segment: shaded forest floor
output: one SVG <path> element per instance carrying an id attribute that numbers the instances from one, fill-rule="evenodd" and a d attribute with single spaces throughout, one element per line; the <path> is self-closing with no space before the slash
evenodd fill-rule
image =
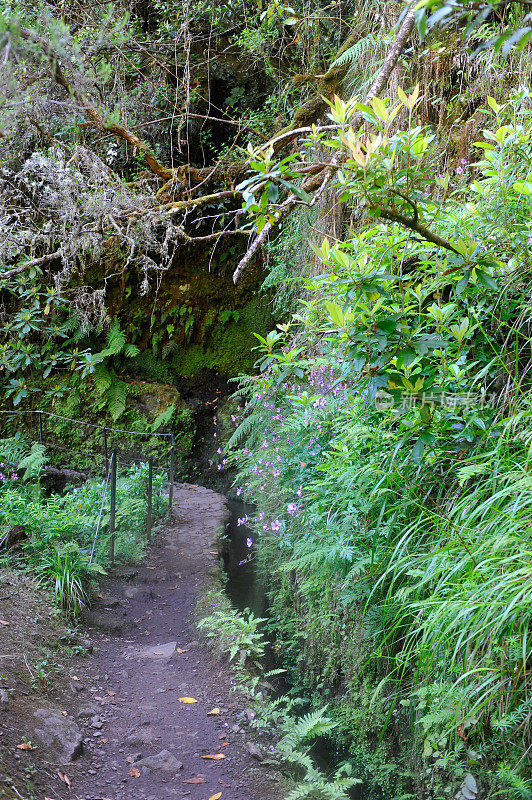
<path id="1" fill-rule="evenodd" d="M 231 673 L 198 640 L 192 613 L 201 587 L 215 580 L 218 568 L 217 533 L 225 523 L 227 512 L 223 497 L 204 488 L 183 484 L 176 486 L 173 522 L 158 536 L 141 565 L 117 568 L 102 582 L 96 604 L 84 614 L 82 634 L 71 635 L 42 602 L 38 612 L 27 581 L 20 582 L 15 573 L 4 576 L 0 598 L 11 586 L 17 602 L 0 599 L 0 618 L 9 623 L 0 629 L 2 660 L 0 686 L 5 687 L 0 712 L 0 797 L 16 797 L 15 786 L 19 797 L 130 800 L 173 800 L 177 799 L 206 800 L 214 795 L 224 800 L 277 800 L 282 794 L 274 776 L 248 753 L 244 706 L 232 689 Z M 38 652 L 46 663 L 48 679 L 36 669 Z M 15 668 L 4 666 L 7 653 L 19 653 Z M 53 654 L 54 642 L 68 646 Z M 43 641 L 48 640 L 47 657 L 42 656 Z M 192 698 L 198 702 L 182 703 L 178 698 Z M 75 654 L 83 648 L 93 651 L 86 655 Z M 27 743 L 27 750 L 16 746 Z"/>

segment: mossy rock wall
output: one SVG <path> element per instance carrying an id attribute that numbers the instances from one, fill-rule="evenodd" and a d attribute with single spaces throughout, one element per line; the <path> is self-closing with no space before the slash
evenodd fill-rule
<path id="1" fill-rule="evenodd" d="M 185 381 L 193 386 L 196 380 L 202 381 L 205 370 L 226 378 L 252 371 L 255 358 L 252 349 L 256 342 L 253 332 L 264 335 L 275 326 L 269 296 L 259 291 L 265 274 L 259 265 L 251 266 L 237 286 L 233 285 L 232 274 L 241 253 L 241 248 L 230 244 L 218 247 L 215 251 L 196 245 L 180 248 L 167 272 L 163 273 L 160 285 L 143 296 L 139 291 L 140 276 L 130 272 L 108 290 L 107 308 L 110 315 L 119 319 L 129 341 L 139 346 L 140 354 L 128 368 L 133 367 L 137 375 L 158 381 L 181 384 Z"/>

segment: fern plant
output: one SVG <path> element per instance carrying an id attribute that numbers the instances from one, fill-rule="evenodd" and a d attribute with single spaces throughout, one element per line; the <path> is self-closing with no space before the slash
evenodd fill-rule
<path id="1" fill-rule="evenodd" d="M 302 777 L 298 778 L 298 784 L 289 794 L 285 800 L 303 800 L 307 798 L 314 800 L 348 800 L 348 790 L 362 781 L 352 776 L 352 768 L 350 764 L 345 764 L 338 768 L 331 778 L 316 767 L 309 753 L 312 742 L 317 738 L 331 732 L 337 725 L 326 716 L 327 706 L 296 719 L 288 718 L 284 724 L 285 735 L 279 741 L 276 749 L 283 761 L 301 771 Z"/>
<path id="2" fill-rule="evenodd" d="M 18 462 L 18 468 L 25 470 L 23 477 L 23 481 L 34 480 L 39 477 L 42 468 L 46 460 L 46 450 L 44 445 L 37 443 L 33 443 L 30 452 Z"/>
<path id="3" fill-rule="evenodd" d="M 108 410 L 113 421 L 118 420 L 126 410 L 127 384 L 118 378 L 116 371 L 113 367 L 112 360 L 119 356 L 127 358 L 132 358 L 139 354 L 139 349 L 134 345 L 127 342 L 126 335 L 117 321 L 113 321 L 108 331 L 106 347 L 91 356 L 90 363 L 85 364 L 81 377 L 92 374 L 96 391 L 100 398 L 98 405 L 100 410 L 104 409 Z"/>

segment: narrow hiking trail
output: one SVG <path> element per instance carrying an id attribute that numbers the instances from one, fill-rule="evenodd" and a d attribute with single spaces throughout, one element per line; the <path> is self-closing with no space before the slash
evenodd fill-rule
<path id="1" fill-rule="evenodd" d="M 52 797 L 121 800 L 208 800 L 214 796 L 223 800 L 277 800 L 282 796 L 274 777 L 247 752 L 247 736 L 242 727 L 242 705 L 233 692 L 230 672 L 199 641 L 192 615 L 199 589 L 218 570 L 217 533 L 227 520 L 227 509 L 223 496 L 201 487 L 184 484 L 175 485 L 173 520 L 155 540 L 141 565 L 117 569 L 102 582 L 99 602 L 86 616 L 90 631 L 95 652 L 85 660 L 70 685 L 79 707 L 76 720 L 83 730 L 84 753 L 65 769 L 72 784 L 71 792 L 59 793 L 57 782 Z M 181 697 L 195 698 L 196 703 L 179 703 Z M 215 715 L 207 713 L 217 706 L 222 713 Z M 215 760 L 203 756 L 222 755 Z"/>

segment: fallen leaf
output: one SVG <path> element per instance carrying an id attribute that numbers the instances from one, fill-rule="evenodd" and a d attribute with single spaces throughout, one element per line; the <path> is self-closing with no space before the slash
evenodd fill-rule
<path id="1" fill-rule="evenodd" d="M 223 742 L 222 745 L 222 747 L 229 746 L 230 743 L 228 742 Z"/>
<path id="2" fill-rule="evenodd" d="M 79 677 L 75 675 L 71 675 L 70 678 L 73 681 L 80 681 L 80 679 Z"/>
<path id="3" fill-rule="evenodd" d="M 61 711 L 61 714 L 66 717 L 68 716 L 68 712 L 66 711 Z"/>
<path id="4" fill-rule="evenodd" d="M 188 784 L 202 784 L 206 782 L 206 779 L 202 777 L 194 777 L 196 778 L 192 778 L 183 780 L 183 783 Z"/>
<path id="5" fill-rule="evenodd" d="M 109 741 L 108 738 L 102 738 L 100 741 L 103 743 L 107 743 Z"/>
<path id="6" fill-rule="evenodd" d="M 132 766 L 131 768 L 130 766 L 129 772 L 130 776 L 134 777 L 135 778 L 139 778 L 140 776 L 140 772 L 137 768 Z"/>
<path id="7" fill-rule="evenodd" d="M 22 743 L 17 745 L 16 748 L 25 751 L 37 749 L 30 743 L 28 742 L 24 742 Z"/>
<path id="8" fill-rule="evenodd" d="M 97 596 L 99 599 L 103 599 L 103 595 L 102 594 L 98 594 Z"/>
<path id="9" fill-rule="evenodd" d="M 61 781 L 65 783 L 70 790 L 71 787 L 71 782 L 67 774 L 61 771 L 58 771 L 58 775 Z"/>
<path id="10" fill-rule="evenodd" d="M 201 757 L 204 759 L 219 760 L 224 759 L 227 757 L 223 754 L 217 753 L 219 754 L 215 754 L 205 755 Z"/>
<path id="11" fill-rule="evenodd" d="M 189 652 L 190 648 L 183 649 L 181 648 L 176 648 L 176 652 L 180 654 L 186 653 Z"/>
<path id="12" fill-rule="evenodd" d="M 113 697 L 116 695 L 116 692 L 111 690 L 107 690 L 106 693 L 108 696 Z"/>
<path id="13" fill-rule="evenodd" d="M 215 716 L 220 714 L 221 713 L 220 708 L 216 707 L 207 713 L 207 716 Z"/>
<path id="14" fill-rule="evenodd" d="M 8 621 L 1 619 L 0 620 L 0 625 L 5 626 L 10 626 L 11 623 Z"/>
<path id="15" fill-rule="evenodd" d="M 219 792 L 209 798 L 209 800 L 219 800 L 220 797 L 221 799 L 222 793 L 223 792 Z"/>
<path id="16" fill-rule="evenodd" d="M 147 615 L 150 615 L 154 612 L 150 610 L 148 610 L 144 613 Z"/>
<path id="17" fill-rule="evenodd" d="M 185 704 L 191 704 L 199 702 L 195 699 L 191 697 L 181 697 L 183 698 L 178 698 L 178 702 L 184 703 Z"/>

